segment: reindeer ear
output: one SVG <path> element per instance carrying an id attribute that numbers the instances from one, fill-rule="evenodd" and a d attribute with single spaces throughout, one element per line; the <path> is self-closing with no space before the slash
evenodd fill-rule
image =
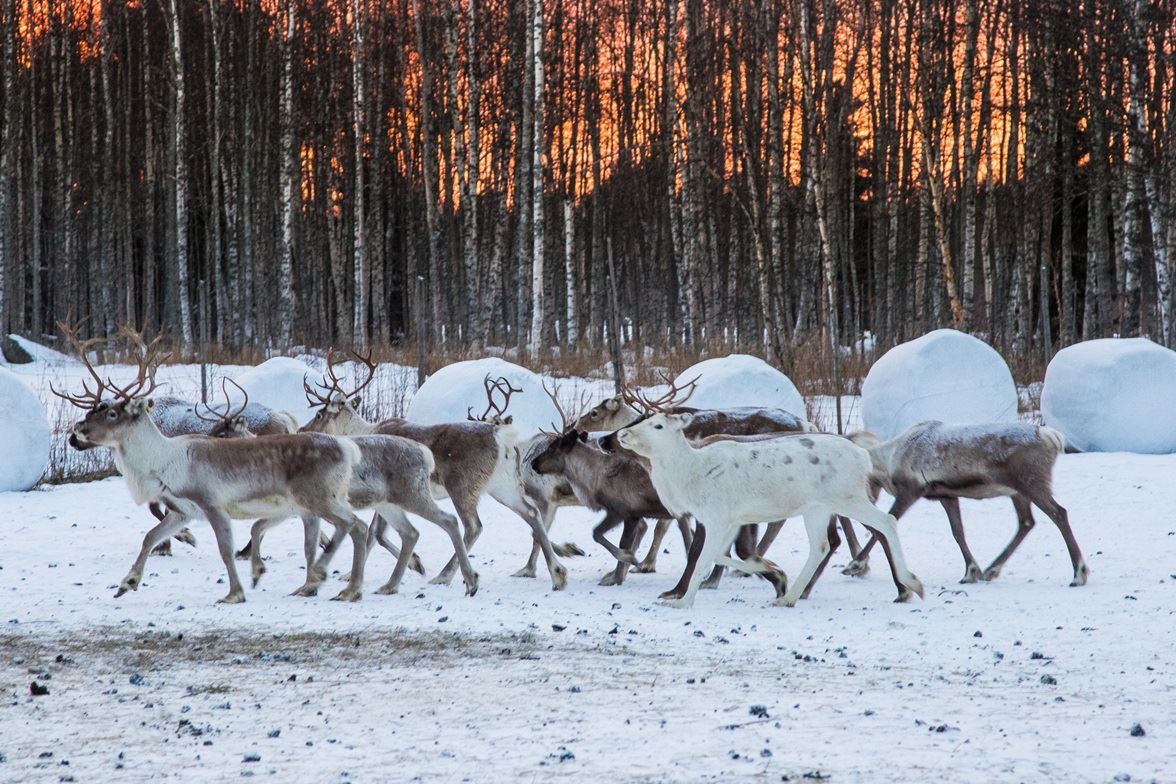
<path id="1" fill-rule="evenodd" d="M 358 410 L 361 403 L 361 398 L 358 396 L 356 396 L 351 399 L 350 404 L 353 409 Z"/>
<path id="2" fill-rule="evenodd" d="M 578 431 L 579 440 L 584 443 L 587 443 L 589 434 L 587 431 Z"/>
<path id="3" fill-rule="evenodd" d="M 513 424 L 513 415 L 507 415 L 502 419 L 502 423 L 506 425 Z"/>

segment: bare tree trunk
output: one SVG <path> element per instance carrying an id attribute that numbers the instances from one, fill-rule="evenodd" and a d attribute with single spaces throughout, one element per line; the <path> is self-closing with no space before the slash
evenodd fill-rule
<path id="1" fill-rule="evenodd" d="M 352 69 L 353 93 L 354 174 L 353 261 L 354 284 L 353 307 L 353 321 L 354 341 L 362 347 L 368 344 L 368 298 L 370 284 L 366 246 L 366 211 L 365 207 L 366 191 L 365 168 L 366 126 L 364 113 L 366 105 L 366 76 L 364 70 L 364 15 L 365 0 L 353 0 L 351 11 L 353 48 Z"/>
<path id="2" fill-rule="evenodd" d="M 13 170 L 15 162 L 11 150 L 16 133 L 15 129 L 16 113 L 13 108 L 17 101 L 14 91 L 16 5 L 14 0 L 6 0 L 3 7 L 4 24 L 3 31 L 4 49 L 0 52 L 3 86 L 3 104 L 0 108 L 0 334 L 5 334 L 9 328 L 8 296 L 8 274 L 10 249 L 9 230 L 9 221 L 11 197 L 10 186 L 14 179 Z"/>
<path id="3" fill-rule="evenodd" d="M 177 0 L 168 0 L 171 23 L 173 73 L 172 77 L 174 112 L 172 127 L 174 156 L 174 182 L 175 196 L 174 229 L 175 235 L 174 258 L 181 346 L 185 352 L 190 351 L 193 345 L 192 317 L 189 288 L 188 263 L 188 183 L 186 131 L 185 87 L 183 69 L 181 28 L 177 7 Z"/>
<path id="4" fill-rule="evenodd" d="M 294 306 L 293 261 L 294 245 L 293 238 L 295 201 L 298 196 L 295 191 L 295 167 L 293 99 L 293 55 L 295 24 L 295 0 L 285 0 L 285 30 L 283 38 L 283 55 L 281 89 L 281 120 L 280 181 L 281 217 L 281 242 L 278 278 L 278 342 L 283 349 L 289 347 L 293 339 Z"/>
<path id="5" fill-rule="evenodd" d="M 466 302 L 467 322 L 470 332 L 468 339 L 475 349 L 480 348 L 485 340 L 485 332 L 482 328 L 483 320 L 477 313 L 480 290 L 480 283 L 478 259 L 479 247 L 478 215 L 479 211 L 478 181 L 481 154 L 480 133 L 480 78 L 477 66 L 477 0 L 467 0 L 466 28 L 467 40 L 467 98 L 466 127 L 468 139 L 465 149 L 465 163 L 462 195 L 464 256 L 466 283 Z"/>
<path id="6" fill-rule="evenodd" d="M 412 12 L 414 17 L 416 40 L 421 70 L 420 120 L 422 131 L 422 170 L 424 182 L 426 218 L 429 254 L 429 285 L 432 310 L 432 344 L 437 345 L 440 340 L 440 328 L 444 321 L 441 274 L 441 232 L 438 194 L 439 180 L 436 161 L 436 145 L 432 102 L 433 98 L 433 74 L 425 47 L 424 20 L 422 16 L 420 0 L 412 0 Z"/>
<path id="7" fill-rule="evenodd" d="M 529 349 L 531 354 L 537 353 L 544 343 L 545 285 L 544 263 L 545 255 L 545 245 L 544 178 L 545 119 L 544 104 L 545 78 L 543 57 L 544 49 L 543 0 L 530 0 L 532 14 L 530 24 L 534 77 L 534 96 L 531 175 L 532 245 L 532 307 Z"/>

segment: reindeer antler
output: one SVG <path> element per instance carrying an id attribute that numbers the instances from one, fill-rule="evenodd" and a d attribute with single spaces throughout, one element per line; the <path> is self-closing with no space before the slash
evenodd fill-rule
<path id="1" fill-rule="evenodd" d="M 633 408 L 647 415 L 655 413 L 668 413 L 674 408 L 682 406 L 696 391 L 698 381 L 701 376 L 697 376 L 692 380 L 681 386 L 674 382 L 665 372 L 659 372 L 659 376 L 670 388 L 667 392 L 656 398 L 650 398 L 644 393 L 626 385 L 622 386 L 621 393 L 623 400 Z"/>
<path id="2" fill-rule="evenodd" d="M 149 395 L 157 386 L 155 376 L 158 365 L 163 361 L 164 357 L 160 355 L 160 346 L 163 335 L 158 335 L 148 343 L 140 332 L 127 325 L 120 325 L 117 334 L 131 341 L 140 350 L 137 360 L 138 370 L 136 379 L 124 387 L 116 385 L 108 377 L 106 386 L 127 402 L 133 398 Z"/>
<path id="3" fill-rule="evenodd" d="M 206 417 L 200 413 L 200 406 L 199 402 L 194 408 L 194 412 L 197 417 L 204 421 L 216 424 L 221 422 L 230 423 L 244 412 L 249 403 L 247 391 L 236 382 L 226 376 L 222 378 L 222 393 L 225 399 L 225 409 L 223 414 L 217 414 L 215 410 L 206 404 L 203 405 L 214 416 Z M 243 394 L 243 402 L 236 411 L 231 411 L 231 400 L 226 386 L 229 382 Z"/>
<path id="4" fill-rule="evenodd" d="M 90 389 L 89 382 L 82 380 L 83 394 L 77 396 L 58 391 L 50 381 L 50 390 L 54 395 L 67 401 L 78 408 L 90 409 L 98 405 L 102 401 L 104 394 L 107 390 L 107 386 L 89 360 L 88 354 L 91 348 L 106 342 L 104 338 L 92 338 L 84 342 L 79 342 L 77 334 L 83 322 L 79 322 L 76 326 L 71 326 L 65 322 L 58 320 L 57 325 L 69 345 L 78 355 L 92 379 L 95 385 L 94 389 Z"/>
<path id="5" fill-rule="evenodd" d="M 335 350 L 332 346 L 327 352 L 327 370 L 322 382 L 316 384 L 319 388 L 326 391 L 326 396 L 314 389 L 304 377 L 304 390 L 310 406 L 323 406 L 330 402 L 335 393 L 339 393 L 344 399 L 350 399 L 356 395 L 373 381 L 376 375 L 377 365 L 372 359 L 372 352 L 371 348 L 365 357 L 354 351 L 350 352 L 353 357 L 367 368 L 367 376 L 365 380 L 349 392 L 344 389 L 341 381 L 335 371 L 336 361 L 334 357 Z"/>
<path id="6" fill-rule="evenodd" d="M 523 388 L 515 388 L 507 378 L 503 376 L 493 380 L 488 373 L 484 379 L 484 388 L 487 398 L 488 404 L 484 412 L 479 416 L 475 417 L 472 412 L 472 406 L 467 408 L 467 418 L 472 421 L 488 421 L 492 412 L 496 418 L 504 418 L 512 395 L 517 392 L 523 392 Z M 500 407 L 494 400 L 494 391 L 499 392 L 504 399 Z"/>
<path id="7" fill-rule="evenodd" d="M 588 392 L 581 393 L 578 409 L 570 415 L 565 411 L 557 396 L 558 386 L 553 380 L 553 388 L 548 390 L 545 380 L 542 384 L 544 392 L 548 395 L 561 419 L 561 425 L 555 432 L 541 431 L 550 435 L 559 436 L 568 432 L 583 413 L 587 406 Z M 556 427 L 555 423 L 551 422 L 552 428 Z"/>

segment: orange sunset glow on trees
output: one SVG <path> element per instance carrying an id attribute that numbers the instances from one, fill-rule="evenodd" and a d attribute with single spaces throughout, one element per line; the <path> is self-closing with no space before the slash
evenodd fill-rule
<path id="1" fill-rule="evenodd" d="M 148 324 L 189 345 L 207 324 L 214 342 L 241 348 L 273 335 L 280 344 L 418 341 L 435 349 L 505 344 L 529 351 L 604 344 L 611 318 L 645 344 L 743 347 L 780 360 L 804 341 L 849 345 L 867 330 L 889 344 L 941 325 L 968 328 L 1014 354 L 1043 353 L 1085 337 L 1145 334 L 1173 346 L 1171 281 L 1176 249 L 1176 6 L 1163 0 L 467 0 L 0 0 L 0 328 L 40 336 L 65 312 L 108 330 L 122 320 Z"/>

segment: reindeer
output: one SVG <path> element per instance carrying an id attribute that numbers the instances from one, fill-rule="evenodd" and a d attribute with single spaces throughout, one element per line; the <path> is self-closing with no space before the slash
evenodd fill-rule
<path id="1" fill-rule="evenodd" d="M 355 547 L 350 584 L 334 599 L 350 601 L 360 600 L 366 551 L 364 543 L 365 526 L 347 506 L 347 491 L 353 468 L 361 459 L 361 449 L 349 440 L 318 434 L 275 435 L 263 439 L 229 440 L 189 435 L 166 437 L 150 417 L 160 336 L 139 354 L 137 378 L 124 388 L 102 379 L 90 368 L 97 387 L 76 395 L 51 391 L 88 412 L 72 429 L 71 444 L 112 448 L 115 461 L 136 503 L 162 501 L 168 510 L 163 520 L 148 532 L 135 562 L 120 585 L 115 597 L 139 588 L 145 563 L 153 547 L 181 528 L 188 519 L 203 518 L 210 522 L 228 575 L 229 593 L 219 601 L 238 604 L 245 599 L 233 558 L 231 518 L 302 516 L 322 517 L 351 535 Z M 307 586 L 318 589 L 314 570 L 307 574 Z M 106 391 L 114 392 L 114 402 L 103 399 Z"/>
<path id="2" fill-rule="evenodd" d="M 377 434 L 401 436 L 422 444 L 432 452 L 436 467 L 433 491 L 435 496 L 450 498 L 465 529 L 464 543 L 471 550 L 483 528 L 477 509 L 478 499 L 487 494 L 517 513 L 530 527 L 544 554 L 552 580 L 553 590 L 562 590 L 567 585 L 567 570 L 559 561 L 534 506 L 525 498 L 519 477 L 520 449 L 518 431 L 511 425 L 472 421 L 422 425 L 399 418 L 390 418 L 377 423 L 366 421 L 358 411 L 361 401 L 359 393 L 374 377 L 375 366 L 368 363 L 368 378 L 353 390 L 346 391 L 335 373 L 333 359 L 329 354 L 327 374 L 317 390 L 305 381 L 304 386 L 308 401 L 318 410 L 303 432 L 320 432 L 343 436 Z M 457 567 L 456 555 L 431 582 L 435 584 L 450 584 Z M 512 389 L 508 385 L 500 412 L 504 415 Z"/>
<path id="3" fill-rule="evenodd" d="M 776 567 L 769 562 L 755 563 L 725 555 L 742 526 L 802 514 L 810 544 L 810 554 L 797 580 L 775 603 L 793 607 L 834 552 L 828 534 L 832 515 L 851 516 L 882 536 L 883 546 L 892 557 L 896 580 L 921 597 L 922 585 L 906 567 L 893 518 L 874 507 L 869 494 L 872 466 L 868 452 L 840 436 L 817 434 L 741 441 L 725 439 L 704 445 L 692 444 L 685 435 L 694 415 L 658 412 L 615 434 L 618 443 L 649 460 L 651 481 L 666 508 L 675 515 L 690 514 L 702 523 L 694 537 L 703 539 L 697 561 L 701 569 L 717 562 L 752 574 Z M 672 603 L 676 607 L 691 607 L 703 577 L 698 570 L 691 577 L 686 594 Z"/>
<path id="4" fill-rule="evenodd" d="M 371 508 L 377 513 L 368 531 L 366 547 L 369 552 L 377 541 L 397 559 L 389 581 L 376 590 L 376 594 L 396 594 L 406 568 L 424 574 L 423 564 L 413 550 L 420 535 L 405 514 L 406 510 L 437 524 L 450 537 L 463 572 L 468 595 L 474 595 L 478 587 L 478 574 L 472 570 L 462 540 L 457 519 L 440 509 L 432 497 L 430 479 L 435 469 L 432 452 L 419 443 L 396 436 L 370 435 L 350 438 L 360 447 L 362 458 L 353 471 L 349 491 L 349 501 L 354 508 Z M 324 580 L 326 564 L 341 542 L 341 535 L 330 541 L 319 564 L 315 562 L 313 545 L 318 535 L 318 520 L 304 517 L 307 569 L 317 569 Z M 257 521 L 251 529 L 251 562 L 254 588 L 266 570 L 260 554 L 261 539 L 265 531 L 283 520 L 270 518 Z M 256 438 L 241 418 L 226 414 L 213 429 L 213 436 L 225 438 Z M 386 529 L 390 524 L 400 535 L 404 549 L 398 548 L 387 538 Z"/>
<path id="5" fill-rule="evenodd" d="M 961 584 L 997 578 L 1003 566 L 1035 524 L 1030 505 L 1037 505 L 1056 524 L 1067 546 L 1074 571 L 1071 586 L 1085 585 L 1089 571 L 1069 524 L 1067 512 L 1052 495 L 1052 471 L 1057 458 L 1065 449 L 1065 437 L 1054 429 L 1019 422 L 975 425 L 949 425 L 935 420 L 919 423 L 885 443 L 869 432 L 854 434 L 851 438 L 869 451 L 874 467 L 874 481 L 895 498 L 889 514 L 898 520 L 920 497 L 941 502 L 966 565 Z M 959 498 L 983 499 L 1010 496 L 1017 515 L 1018 529 L 1009 544 L 982 573 L 966 542 L 959 506 Z M 875 542 L 872 537 L 858 557 L 843 571 L 850 574 L 857 573 Z"/>
<path id="6" fill-rule="evenodd" d="M 691 422 L 684 434 L 691 440 L 726 437 L 768 437 L 817 432 L 817 428 L 809 422 L 782 409 L 743 407 L 717 410 L 689 408 L 685 406 L 697 386 L 697 378 L 680 386 L 663 373 L 661 378 L 670 388 L 659 397 L 651 399 L 628 387 L 624 387 L 619 395 L 596 406 L 578 419 L 575 427 L 588 423 L 594 428 L 616 425 L 614 434 L 601 439 L 601 447 L 607 451 L 617 448 L 615 433 L 656 412 L 692 414 Z M 754 548 L 759 557 L 764 556 L 782 528 L 783 520 L 769 523 L 763 537 Z M 860 547 L 850 521 L 842 518 L 841 523 L 852 556 L 856 557 Z M 684 592 L 695 563 L 689 557 L 691 547 L 687 542 L 688 560 L 686 568 L 677 586 L 669 593 Z M 717 588 L 723 573 L 723 566 L 716 565 L 709 577 L 702 584 L 702 588 Z M 741 557 L 748 557 L 747 541 L 741 536 L 736 538 L 736 547 L 744 552 Z M 752 529 L 747 535 L 755 536 L 758 530 Z"/>

